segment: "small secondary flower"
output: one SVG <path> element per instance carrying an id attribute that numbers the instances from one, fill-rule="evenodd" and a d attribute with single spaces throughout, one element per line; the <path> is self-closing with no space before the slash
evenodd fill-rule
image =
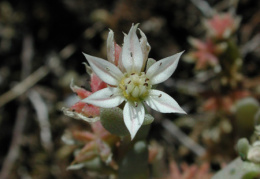
<path id="1" fill-rule="evenodd" d="M 216 13 L 211 19 L 207 19 L 205 22 L 205 24 L 208 29 L 208 31 L 209 35 L 218 39 L 224 39 L 228 38 L 236 31 L 239 26 L 241 19 L 239 16 L 234 17 L 231 13 Z"/>
<path id="2" fill-rule="evenodd" d="M 144 105 L 145 103 L 153 109 L 163 113 L 186 113 L 171 96 L 161 91 L 152 89 L 152 86 L 165 81 L 172 75 L 176 68 L 180 57 L 183 52 L 178 53 L 172 56 L 168 57 L 156 62 L 144 71 L 145 66 L 150 48 L 144 33 L 140 30 L 141 37 L 140 42 L 136 33 L 137 25 L 133 25 L 128 34 L 124 38 L 124 44 L 118 60 L 118 66 L 115 65 L 113 57 L 115 52 L 114 47 L 114 41 L 110 39 L 113 38 L 113 33 L 111 30 L 108 38 L 110 45 L 107 46 L 111 48 L 108 52 L 108 57 L 109 61 L 96 57 L 84 54 L 92 69 L 99 78 L 109 85 L 108 87 L 96 92 L 81 101 L 104 108 L 110 108 L 118 106 L 125 101 L 123 112 L 124 122 L 130 133 L 132 140 L 143 123 L 145 114 L 145 110 Z"/>

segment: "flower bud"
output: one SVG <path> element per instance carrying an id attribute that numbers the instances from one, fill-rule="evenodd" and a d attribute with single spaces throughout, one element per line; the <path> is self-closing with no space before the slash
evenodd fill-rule
<path id="1" fill-rule="evenodd" d="M 245 138 L 241 138 L 243 139 L 239 139 L 238 143 L 237 141 L 237 145 L 236 147 L 240 156 L 242 159 L 242 160 L 246 160 L 248 152 L 250 146 L 248 140 Z"/>
<path id="2" fill-rule="evenodd" d="M 236 122 L 240 131 L 248 131 L 250 134 L 253 129 L 254 125 L 254 117 L 256 113 L 259 108 L 259 104 L 258 101 L 253 98 L 249 97 L 250 98 L 245 98 L 239 101 L 235 107 L 235 110 Z"/>

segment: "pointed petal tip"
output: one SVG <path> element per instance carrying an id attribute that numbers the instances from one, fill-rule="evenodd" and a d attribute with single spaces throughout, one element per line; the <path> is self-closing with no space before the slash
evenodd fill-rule
<path id="1" fill-rule="evenodd" d="M 91 56 L 83 52 L 82 53 L 86 59 L 87 60 L 89 60 L 87 59 Z"/>
<path id="2" fill-rule="evenodd" d="M 131 142 L 134 138 L 135 138 L 136 134 L 132 134 L 130 133 Z"/>
<path id="3" fill-rule="evenodd" d="M 188 114 L 183 110 L 181 111 L 175 112 L 177 113 L 184 114 Z"/>
<path id="4" fill-rule="evenodd" d="M 145 114 L 143 105 L 140 102 L 139 104 L 136 108 L 136 106 L 134 106 L 128 102 L 129 103 L 126 103 L 123 111 L 124 119 L 125 124 L 130 134 L 131 140 L 133 140 L 143 123 L 144 119 L 144 114 Z"/>
<path id="5" fill-rule="evenodd" d="M 129 33 L 133 30 L 135 33 L 138 28 L 139 24 L 139 23 L 136 24 L 132 23 L 132 25 L 129 31 Z"/>

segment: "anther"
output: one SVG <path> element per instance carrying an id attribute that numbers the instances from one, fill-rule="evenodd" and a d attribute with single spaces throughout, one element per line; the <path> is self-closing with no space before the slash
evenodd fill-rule
<path id="1" fill-rule="evenodd" d="M 139 106 L 138 105 L 138 103 L 135 103 L 135 107 Z"/>
<path id="2" fill-rule="evenodd" d="M 146 77 L 145 82 L 149 81 L 148 77 L 147 79 Z"/>
<path id="3" fill-rule="evenodd" d="M 125 84 L 125 90 L 127 90 L 127 86 Z"/>
<path id="4" fill-rule="evenodd" d="M 110 69 L 108 67 L 104 68 L 108 71 L 110 71 Z"/>
<path id="5" fill-rule="evenodd" d="M 128 83 L 129 85 L 131 83 L 131 79 Z"/>
<path id="6" fill-rule="evenodd" d="M 131 75 L 135 75 L 135 73 L 131 73 Z"/>
<path id="7" fill-rule="evenodd" d="M 72 109 L 72 112 L 75 112 L 75 109 Z"/>
<path id="8" fill-rule="evenodd" d="M 160 62 L 159 66 L 163 65 L 162 64 L 162 62 Z"/>
<path id="9" fill-rule="evenodd" d="M 144 86 L 148 87 L 148 83 L 144 83 Z"/>
<path id="10" fill-rule="evenodd" d="M 131 52 L 130 51 L 130 56 L 133 57 L 133 53 Z"/>
<path id="11" fill-rule="evenodd" d="M 111 97 L 115 94 L 111 94 L 110 97 Z"/>
<path id="12" fill-rule="evenodd" d="M 162 95 L 161 93 L 158 97 L 160 98 Z"/>

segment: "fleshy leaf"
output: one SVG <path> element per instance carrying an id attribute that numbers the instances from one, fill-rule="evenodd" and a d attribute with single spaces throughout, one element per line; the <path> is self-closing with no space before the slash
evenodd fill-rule
<path id="1" fill-rule="evenodd" d="M 129 131 L 132 139 L 134 138 L 137 132 L 142 125 L 144 120 L 145 113 L 143 105 L 140 103 L 132 104 L 129 102 L 128 101 L 125 105 L 123 112 L 124 120 L 125 124 Z"/>
<path id="2" fill-rule="evenodd" d="M 153 64 L 147 71 L 147 77 L 149 78 L 152 85 L 164 82 L 166 80 L 172 75 L 176 68 L 180 57 L 183 52 L 181 52 L 174 55 L 163 59 Z"/>
<path id="3" fill-rule="evenodd" d="M 151 90 L 149 97 L 145 100 L 148 105 L 153 109 L 160 112 L 165 113 L 182 113 L 186 114 L 186 113 L 178 104 L 172 97 L 165 93 L 161 91 L 157 90 Z"/>
<path id="4" fill-rule="evenodd" d="M 154 121 L 154 117 L 153 116 L 149 114 L 145 114 L 144 121 L 142 125 L 148 125 L 152 123 Z"/>
<path id="5" fill-rule="evenodd" d="M 122 62 L 124 67 L 128 73 L 136 72 L 140 72 L 143 65 L 143 56 L 142 51 L 139 40 L 137 36 L 136 31 L 138 24 L 136 26 L 132 25 L 132 26 L 127 36 L 124 37 L 124 43 L 122 51 Z"/>
<path id="6" fill-rule="evenodd" d="M 105 108 L 110 108 L 115 107 L 121 104 L 124 100 L 124 99 L 120 93 L 121 91 L 117 88 L 108 87 L 94 93 L 88 97 L 82 100 L 82 102 L 88 103 L 93 105 Z"/>
<path id="7" fill-rule="evenodd" d="M 108 84 L 113 85 L 117 85 L 119 80 L 123 77 L 123 75 L 121 71 L 113 64 L 103 59 L 85 54 L 83 53 L 90 65 L 92 69 L 96 74 L 99 78 Z"/>
<path id="8" fill-rule="evenodd" d="M 72 133 L 74 138 L 80 141 L 87 142 L 88 142 L 95 139 L 95 135 L 93 133 L 86 131 L 73 131 L 73 133 Z"/>
<path id="9" fill-rule="evenodd" d="M 109 131 L 109 132 L 118 136 L 122 136 L 129 135 L 129 133 L 125 125 L 123 117 L 123 112 L 121 108 L 116 107 L 114 108 L 101 108 L 100 115 L 100 120 L 105 129 Z"/>

